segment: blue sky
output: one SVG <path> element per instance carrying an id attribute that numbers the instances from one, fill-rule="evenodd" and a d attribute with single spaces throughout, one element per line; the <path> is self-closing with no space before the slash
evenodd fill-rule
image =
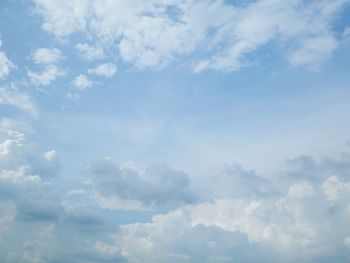
<path id="1" fill-rule="evenodd" d="M 4 0 L 0 5 L 0 262 L 9 262 L 264 262 L 348 262 L 350 257 L 350 179 L 349 130 L 350 4 L 349 0 L 289 0 L 224 1 L 216 0 L 154 0 L 150 1 L 28 0 L 15 1 Z"/>

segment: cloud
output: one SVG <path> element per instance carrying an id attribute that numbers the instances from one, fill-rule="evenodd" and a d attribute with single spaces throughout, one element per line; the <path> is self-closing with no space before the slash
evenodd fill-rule
<path id="1" fill-rule="evenodd" d="M 77 89 L 82 90 L 84 90 L 88 88 L 92 87 L 93 83 L 86 75 L 80 74 L 73 80 L 73 83 Z"/>
<path id="2" fill-rule="evenodd" d="M 307 195 L 301 196 L 299 190 L 297 196 L 289 196 L 285 193 L 278 197 L 270 198 L 252 198 L 219 199 L 209 202 L 183 207 L 162 215 L 155 216 L 151 223 L 140 223 L 121 226 L 121 232 L 116 235 L 115 244 L 131 262 L 154 262 L 155 258 L 161 262 L 297 262 L 315 262 L 326 261 L 346 262 L 350 259 L 348 254 L 343 254 L 347 243 L 345 229 L 349 229 L 349 213 L 345 210 L 350 191 L 347 192 L 337 204 L 327 202 L 327 197 L 321 186 L 315 183 L 315 196 Z M 291 186 L 289 193 L 295 192 L 295 186 Z"/>
<path id="3" fill-rule="evenodd" d="M 288 161 L 286 172 L 276 177 L 262 178 L 254 170 L 245 169 L 237 164 L 228 165 L 212 178 L 206 191 L 214 192 L 203 196 L 192 191 L 193 182 L 188 175 L 167 165 L 158 165 L 141 168 L 132 163 L 121 164 L 105 159 L 91 163 L 88 167 L 89 176 L 81 189 L 57 193 L 56 181 L 49 180 L 57 173 L 58 155 L 53 149 L 39 154 L 20 132 L 13 129 L 18 126 L 8 120 L 2 126 L 0 150 L 0 209 L 0 220 L 1 224 L 0 261 L 5 262 L 27 262 L 31 259 L 37 262 L 97 262 L 211 262 L 335 262 L 344 263 L 349 261 L 349 252 L 350 220 L 350 183 L 348 175 L 350 164 L 349 154 L 345 153 L 338 158 L 325 158 L 317 161 L 310 156 L 301 156 Z M 148 222 L 142 217 L 145 212 L 133 211 L 134 221 L 140 223 L 118 224 L 121 216 L 130 217 L 131 211 L 123 211 L 122 202 L 136 202 L 141 208 L 152 209 L 153 218 Z M 105 204 L 119 198 L 120 203 L 113 207 Z M 222 194 L 217 192 L 217 186 L 222 189 Z M 101 203 L 97 196 L 106 201 Z"/>
<path id="4" fill-rule="evenodd" d="M 293 51 L 289 55 L 288 59 L 293 66 L 308 65 L 316 69 L 320 66 L 323 61 L 328 59 L 331 55 L 333 50 L 337 47 L 337 42 L 332 35 L 325 35 L 323 36 L 313 37 L 304 39 L 301 47 Z"/>
<path id="5" fill-rule="evenodd" d="M 38 71 L 27 70 L 27 75 L 33 84 L 40 86 L 46 86 L 50 84 L 58 78 L 64 75 L 65 71 L 61 69 L 56 64 L 64 58 L 60 50 L 54 48 L 50 49 L 46 48 L 39 48 L 31 53 L 31 58 L 33 61 L 35 63 L 43 66 L 43 70 L 38 72 Z"/>
<path id="6" fill-rule="evenodd" d="M 80 55 L 81 56 L 86 59 L 90 61 L 101 59 L 104 57 L 104 52 L 102 47 L 92 46 L 86 43 L 79 43 L 75 45 L 75 49 L 77 49 Z"/>
<path id="7" fill-rule="evenodd" d="M 345 153 L 339 159 L 325 158 L 317 162 L 311 156 L 302 156 L 286 163 L 294 165 L 292 172 L 288 168 L 285 174 L 267 179 L 262 179 L 252 171 L 242 169 L 239 165 L 226 166 L 221 174 L 213 178 L 208 189 L 215 189 L 215 184 L 219 184 L 223 192 L 220 197 L 180 207 L 174 210 L 153 216 L 152 222 L 121 225 L 119 231 L 114 236 L 114 244 L 108 243 L 103 244 L 111 251 L 118 251 L 130 262 L 188 262 L 336 262 L 347 262 L 350 256 L 348 252 L 349 234 L 346 230 L 350 228 L 350 181 L 347 173 L 350 162 L 349 156 Z M 261 183 L 269 185 L 270 194 L 263 193 L 255 188 Z M 120 176 L 111 173 L 109 177 L 115 179 L 121 187 L 119 176 L 128 179 L 128 175 Z M 310 171 L 317 173 L 318 177 L 308 176 Z M 226 187 L 219 179 L 224 176 Z M 234 180 L 232 184 L 228 183 L 232 176 Z M 114 179 L 108 183 L 114 186 Z M 235 192 L 246 185 L 241 192 Z M 103 187 L 106 194 L 110 191 Z M 128 187 L 116 191 L 122 192 Z M 230 189 L 232 194 L 224 190 Z"/>
<path id="8" fill-rule="evenodd" d="M 40 48 L 36 50 L 31 54 L 31 56 L 33 61 L 37 64 L 55 64 L 59 62 L 59 61 L 63 59 L 63 55 L 62 55 L 61 51 L 56 48 L 48 49 L 50 48 Z"/>
<path id="9" fill-rule="evenodd" d="M 6 86 L 0 87 L 0 104 L 13 106 L 22 110 L 29 113 L 31 116 L 35 117 L 37 114 L 37 108 L 30 96 L 20 91 L 16 86 L 12 85 L 8 85 Z"/>
<path id="10" fill-rule="evenodd" d="M 350 26 L 348 27 L 344 30 L 342 37 L 343 35 L 343 38 L 348 38 L 350 35 Z"/>
<path id="11" fill-rule="evenodd" d="M 0 79 L 5 79 L 10 72 L 11 69 L 15 67 L 13 63 L 9 60 L 5 53 L 0 51 Z M 2 45 L 2 43 L 1 38 L 0 39 L 0 49 Z M 0 36 L 1 37 L 1 35 Z"/>
<path id="12" fill-rule="evenodd" d="M 6 130 L 2 129 L 0 133 L 2 141 L 0 141 L 0 169 L 1 179 L 5 182 L 15 185 L 20 185 L 28 183 L 41 183 L 42 179 L 53 177 L 60 171 L 60 161 L 56 151 L 47 151 L 40 156 L 33 146 L 26 141 L 25 135 L 21 132 L 10 129 Z"/>
<path id="13" fill-rule="evenodd" d="M 14 64 L 9 60 L 5 54 L 6 53 L 0 52 L 0 79 L 4 79 L 10 72 L 11 68 L 14 68 Z"/>
<path id="14" fill-rule="evenodd" d="M 99 200 L 106 203 L 111 201 L 112 203 L 108 205 L 112 208 L 113 201 L 129 201 L 140 204 L 140 207 L 149 208 L 153 208 L 170 205 L 172 206 L 182 204 L 190 203 L 194 201 L 194 195 L 190 187 L 188 175 L 182 172 L 165 165 L 153 166 L 144 169 L 140 169 L 133 167 L 124 167 L 109 160 L 104 159 L 91 164 L 89 170 L 92 176 L 92 186 L 100 198 Z M 119 207 L 119 203 L 114 203 L 115 208 Z"/>
<path id="15" fill-rule="evenodd" d="M 58 189 L 56 175 L 60 166 L 60 162 L 56 151 L 52 150 L 41 152 L 39 147 L 34 141 L 28 141 L 25 134 L 16 129 L 21 126 L 18 121 L 7 118 L 0 120 L 0 261 L 5 263 L 20 262 L 59 262 L 63 261 L 68 263 L 81 262 L 114 262 L 125 261 L 118 251 L 105 245 L 113 232 L 117 229 L 117 224 L 107 220 L 98 206 L 81 207 L 73 204 L 74 208 L 70 210 L 62 205 L 64 190 Z M 63 249 L 64 253 L 58 252 Z"/>
<path id="16" fill-rule="evenodd" d="M 0 234 L 3 235 L 4 235 L 13 221 L 14 221 L 16 213 L 16 207 L 12 203 L 6 202 L 0 202 L 0 225 Z"/>
<path id="17" fill-rule="evenodd" d="M 191 213 L 190 209 L 181 209 L 167 214 L 154 217 L 151 223 L 143 224 L 133 224 L 121 226 L 119 232 L 116 237 L 114 248 L 119 249 L 129 262 L 167 262 L 171 263 L 180 262 L 208 262 L 212 263 L 221 262 L 271 262 L 271 255 L 267 254 L 256 244 L 252 244 L 247 240 L 246 236 L 238 232 L 229 232 L 215 226 L 191 225 Z"/>
<path id="18" fill-rule="evenodd" d="M 132 5 L 127 1 L 86 2 L 82 1 L 60 1 L 36 0 L 36 10 L 44 19 L 42 27 L 59 38 L 64 38 L 74 33 L 82 32 L 98 41 L 108 51 L 117 52 L 124 61 L 132 64 L 141 69 L 159 69 L 165 67 L 178 58 L 189 60 L 195 71 L 199 72 L 208 69 L 227 71 L 236 71 L 256 62 L 250 58 L 268 43 L 279 49 L 282 53 L 293 66 L 305 66 L 317 70 L 323 62 L 329 58 L 338 45 L 339 40 L 330 27 L 344 5 L 349 4 L 349 0 L 321 1 L 303 1 L 299 0 L 285 1 L 257 0 L 242 5 L 216 0 L 202 2 L 193 0 L 183 1 L 135 1 Z M 88 46 L 79 46 L 88 51 Z"/>
<path id="19" fill-rule="evenodd" d="M 102 64 L 93 69 L 88 69 L 88 73 L 90 74 L 94 74 L 100 76 L 102 76 L 106 78 L 110 78 L 116 74 L 117 72 L 117 67 L 112 63 L 105 63 L 107 64 Z"/>
<path id="20" fill-rule="evenodd" d="M 30 79 L 33 84 L 41 86 L 46 86 L 50 84 L 54 81 L 59 77 L 64 75 L 66 73 L 55 65 L 49 65 L 51 66 L 47 66 L 44 70 L 40 72 L 36 72 L 29 70 L 27 71 L 27 75 Z"/>
<path id="21" fill-rule="evenodd" d="M 241 165 L 235 163 L 226 166 L 218 175 L 210 177 L 210 183 L 207 187 L 211 188 L 206 191 L 212 194 L 211 198 L 246 197 L 248 196 L 251 197 L 269 195 L 274 194 L 273 188 L 266 179 L 259 176 L 252 170 L 248 170 L 244 169 Z"/>

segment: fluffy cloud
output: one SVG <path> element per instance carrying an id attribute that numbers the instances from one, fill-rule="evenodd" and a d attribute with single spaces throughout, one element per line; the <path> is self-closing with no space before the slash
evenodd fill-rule
<path id="1" fill-rule="evenodd" d="M 40 86 L 46 86 L 57 79 L 59 77 L 65 74 L 64 70 L 60 69 L 57 65 L 58 62 L 64 58 L 60 50 L 54 48 L 50 49 L 46 48 L 40 48 L 32 52 L 31 57 L 34 63 L 41 65 L 45 68 L 41 71 L 36 71 L 28 70 L 27 75 L 33 84 Z"/>
<path id="2" fill-rule="evenodd" d="M 106 78 L 110 78 L 116 74 L 117 72 L 117 67 L 112 63 L 105 63 L 107 64 L 102 64 L 93 69 L 90 69 L 89 68 L 88 73 L 97 75 L 102 76 Z"/>
<path id="3" fill-rule="evenodd" d="M 46 48 L 39 48 L 33 52 L 31 56 L 33 61 L 37 64 L 55 64 L 64 58 L 62 54 L 61 51 L 55 48 L 50 49 Z"/>
<path id="4" fill-rule="evenodd" d="M 320 185 L 316 184 L 315 196 L 307 195 L 308 199 L 300 200 L 301 196 L 298 190 L 297 198 L 284 194 L 274 198 L 255 198 L 219 199 L 209 202 L 184 207 L 163 215 L 155 216 L 151 223 L 143 223 L 121 226 L 121 232 L 116 235 L 116 247 L 132 262 L 152 262 L 156 259 L 160 262 L 283 262 L 318 262 L 322 261 L 347 262 L 350 256 L 345 250 L 348 243 L 348 232 L 343 230 L 349 229 L 349 215 L 346 211 L 350 191 L 343 195 L 342 200 L 335 204 L 327 203 L 327 196 Z M 291 186 L 289 193 L 295 191 L 295 186 Z"/>
<path id="5" fill-rule="evenodd" d="M 27 74 L 33 84 L 41 86 L 46 86 L 50 84 L 50 83 L 54 81 L 59 77 L 64 75 L 64 71 L 63 71 L 56 66 L 55 65 L 51 65 L 47 67 L 42 71 L 40 72 L 36 72 L 29 70 L 28 70 Z"/>
<path id="6" fill-rule="evenodd" d="M 16 86 L 12 85 L 8 85 L 6 86 L 0 87 L 0 104 L 9 105 L 16 107 L 23 110 L 23 111 L 27 112 L 33 116 L 37 116 L 37 108 L 36 106 L 30 97 L 26 94 L 20 91 Z"/>
<path id="7" fill-rule="evenodd" d="M 73 80 L 73 83 L 77 89 L 82 90 L 84 90 L 88 88 L 92 87 L 93 83 L 86 75 L 80 74 Z"/>
<path id="8" fill-rule="evenodd" d="M 192 182 L 187 174 L 164 165 L 141 168 L 132 163 L 118 164 L 106 158 L 88 165 L 90 176 L 83 189 L 73 190 L 64 195 L 57 195 L 50 185 L 50 179 L 59 169 L 59 160 L 56 152 L 51 150 L 38 154 L 26 140 L 24 134 L 14 129 L 22 126 L 7 119 L 0 123 L 2 140 L 0 146 L 0 208 L 4 208 L 0 214 L 0 260 L 7 263 L 14 262 L 77 262 L 213 262 L 335 262 L 344 263 L 349 261 L 350 183 L 348 176 L 350 165 L 349 154 L 344 154 L 338 159 L 327 158 L 317 161 L 309 156 L 301 156 L 289 161 L 286 173 L 270 179 L 262 178 L 252 170 L 247 170 L 236 164 L 225 167 L 218 175 L 213 177 L 207 190 L 213 193 L 203 196 L 192 192 Z M 144 223 L 143 212 L 122 210 L 132 202 L 144 209 L 152 208 L 154 216 L 150 222 Z M 116 224 L 122 216 L 129 217 L 130 213 L 140 213 L 143 223 Z M 16 242 L 8 242 L 19 236 Z M 106 212 L 106 208 L 115 208 Z M 132 214 L 137 223 L 138 218 Z"/>
<path id="9" fill-rule="evenodd" d="M 86 43 L 79 43 L 75 45 L 75 47 L 78 51 L 81 56 L 86 59 L 90 61 L 100 59 L 104 57 L 104 52 L 102 47 L 93 46 L 89 45 Z"/>
<path id="10" fill-rule="evenodd" d="M 107 255 L 121 255 L 131 262 L 204 262 L 345 262 L 349 261 L 350 255 L 347 251 L 349 246 L 350 190 L 350 182 L 347 174 L 350 162 L 348 154 L 344 154 L 338 159 L 326 158 L 318 162 L 309 156 L 301 156 L 287 162 L 292 167 L 279 177 L 270 179 L 262 179 L 253 171 L 245 170 L 237 165 L 228 166 L 210 182 L 209 191 L 214 189 L 214 196 L 219 196 L 215 189 L 216 183 L 223 192 L 219 198 L 183 206 L 172 211 L 154 216 L 150 223 L 139 223 L 124 225 L 113 235 L 115 243 L 99 241 L 99 253 Z M 134 182 L 139 175 L 124 171 L 119 166 L 107 160 L 108 164 L 98 165 L 92 183 L 98 185 L 101 179 L 104 183 L 101 189 L 107 196 L 111 193 L 122 197 L 136 195 L 128 192 L 132 185 L 140 185 Z M 146 182 L 137 189 L 148 189 Z M 145 199 L 140 194 L 138 199 Z M 262 183 L 264 191 L 259 187 Z"/>
<path id="11" fill-rule="evenodd" d="M 258 0 L 239 5 L 217 0 L 203 1 L 190 0 L 182 1 L 165 0 L 157 1 L 134 1 L 132 5 L 127 1 L 112 1 L 108 0 L 101 2 L 69 1 L 35 0 L 37 9 L 44 19 L 43 28 L 61 39 L 77 32 L 83 32 L 95 38 L 108 50 L 114 51 L 116 46 L 119 54 L 124 61 L 132 63 L 139 68 L 163 68 L 177 57 L 192 54 L 198 59 L 191 62 L 197 72 L 207 69 L 230 71 L 238 70 L 252 63 L 246 58 L 267 44 L 272 44 L 281 49 L 291 64 L 295 66 L 303 65 L 316 69 L 329 57 L 337 46 L 338 40 L 330 28 L 337 13 L 344 5 L 349 3 L 349 0 L 322 1 L 304 1 L 300 0 L 286 1 Z M 80 46 L 81 49 L 88 50 L 87 46 Z"/>
<path id="12" fill-rule="evenodd" d="M 106 159 L 91 164 L 89 170 L 92 175 L 92 186 L 98 195 L 100 202 L 107 207 L 114 208 L 122 208 L 121 204 L 126 201 L 133 202 L 135 207 L 144 208 L 153 208 L 171 205 L 179 205 L 194 202 L 194 197 L 190 185 L 188 175 L 182 172 L 165 165 L 153 166 L 143 169 L 132 167 L 127 167 L 118 164 Z M 132 204 L 129 209 L 132 209 Z"/>

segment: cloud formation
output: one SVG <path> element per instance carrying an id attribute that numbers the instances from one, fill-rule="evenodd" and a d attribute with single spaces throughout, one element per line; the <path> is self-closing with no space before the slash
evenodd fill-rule
<path id="1" fill-rule="evenodd" d="M 157 259 L 161 262 L 289 262 L 348 262 L 350 254 L 348 249 L 350 208 L 349 198 L 350 194 L 350 181 L 340 179 L 341 175 L 336 173 L 328 178 L 325 174 L 321 175 L 321 181 L 310 181 L 306 179 L 301 182 L 293 182 L 285 178 L 278 184 L 279 194 L 271 196 L 258 196 L 227 198 L 222 198 L 194 205 L 186 206 L 165 214 L 155 216 L 151 223 L 140 223 L 121 226 L 122 232 L 116 235 L 115 247 L 123 250 L 123 252 L 131 262 L 153 262 Z"/>
<path id="2" fill-rule="evenodd" d="M 0 80 L 3 79 L 5 79 L 10 72 L 11 69 L 15 67 L 14 65 L 8 58 L 4 52 L 0 51 Z M 0 36 L 0 48 L 2 47 L 1 34 Z"/>
<path id="3" fill-rule="evenodd" d="M 13 106 L 22 110 L 29 113 L 31 116 L 35 117 L 37 114 L 37 107 L 36 105 L 33 101 L 30 96 L 20 91 L 17 86 L 10 84 L 12 85 L 7 85 L 0 87 L 0 104 Z"/>
<path id="4" fill-rule="evenodd" d="M 129 62 L 140 68 L 148 68 L 155 69 L 164 67 L 179 57 L 183 57 L 189 54 L 194 54 L 198 59 L 192 60 L 193 70 L 197 72 L 207 69 L 227 71 L 235 71 L 247 66 L 253 62 L 248 59 L 250 54 L 256 52 L 268 44 L 272 44 L 279 48 L 293 67 L 301 65 L 316 69 L 329 57 L 337 46 L 338 40 L 331 30 L 331 26 L 337 14 L 345 4 L 349 4 L 349 0 L 321 1 L 305 1 L 299 0 L 287 1 L 259 0 L 240 5 L 217 0 L 201 1 L 190 0 L 182 1 L 134 1 L 133 5 L 129 5 L 127 1 L 112 1 L 96 2 L 35 0 L 37 10 L 43 17 L 43 29 L 52 33 L 59 38 L 64 38 L 74 33 L 81 32 L 92 36 L 106 49 L 117 52 L 125 62 Z M 88 46 L 79 46 L 87 51 Z"/>
<path id="5" fill-rule="evenodd" d="M 69 262 L 155 262 L 249 262 L 348 262 L 350 255 L 349 245 L 350 185 L 348 174 L 350 163 L 349 154 L 345 153 L 339 158 L 327 158 L 317 161 L 310 156 L 300 156 L 287 162 L 288 170 L 276 177 L 262 178 L 252 170 L 247 170 L 236 164 L 226 166 L 213 179 L 206 190 L 213 193 L 207 194 L 192 191 L 194 183 L 188 175 L 167 165 L 158 165 L 141 168 L 132 163 L 120 164 L 107 159 L 92 162 L 88 167 L 89 178 L 80 189 L 71 190 L 65 194 L 53 192 L 50 183 L 60 169 L 60 163 L 56 151 L 50 150 L 39 155 L 18 129 L 19 123 L 6 119 L 1 122 L 0 165 L 1 194 L 0 205 L 4 209 L 0 216 L 1 228 L 0 259 L 4 262 L 55 262 L 60 259 Z M 134 210 L 138 213 L 151 209 L 154 215 L 150 222 L 119 224 L 115 222 L 118 216 L 107 219 L 105 215 L 133 209 L 129 204 L 134 204 Z M 8 243 L 9 238 L 25 226 L 25 239 L 12 244 Z"/>
<path id="6" fill-rule="evenodd" d="M 104 52 L 102 48 L 103 47 L 100 47 L 92 46 L 86 43 L 79 43 L 75 45 L 75 49 L 79 52 L 80 56 L 81 56 L 87 60 L 91 61 L 101 59 L 104 57 Z"/>
<path id="7" fill-rule="evenodd" d="M 54 81 L 59 77 L 64 75 L 66 72 L 57 66 L 58 62 L 64 58 L 60 50 L 54 48 L 50 49 L 46 48 L 39 48 L 32 52 L 31 58 L 35 64 L 43 65 L 42 66 L 44 69 L 38 72 L 37 71 L 27 70 L 27 75 L 31 82 L 35 85 L 42 86 L 46 86 L 50 84 Z"/>
<path id="8" fill-rule="evenodd" d="M 92 185 L 93 189 L 98 195 L 98 200 L 107 207 L 114 208 L 128 207 L 120 205 L 125 201 L 133 202 L 136 209 L 141 209 L 154 208 L 171 205 L 170 206 L 192 203 L 195 199 L 194 194 L 191 189 L 188 175 L 184 173 L 166 165 L 156 165 L 142 169 L 135 167 L 131 167 L 120 165 L 108 159 L 104 159 L 90 164 L 89 170 L 92 176 Z M 133 209 L 131 205 L 129 209 Z"/>
<path id="9" fill-rule="evenodd" d="M 112 63 L 107 63 L 99 65 L 96 68 L 92 69 L 88 69 L 88 73 L 91 74 L 93 74 L 107 78 L 110 78 L 114 76 L 117 72 L 117 67 Z"/>
<path id="10" fill-rule="evenodd" d="M 82 74 L 79 74 L 73 81 L 73 83 L 78 90 L 84 90 L 88 88 L 92 87 L 93 83 L 86 75 Z"/>

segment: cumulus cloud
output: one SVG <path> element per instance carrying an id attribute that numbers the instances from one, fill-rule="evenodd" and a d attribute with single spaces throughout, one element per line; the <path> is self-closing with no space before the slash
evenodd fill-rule
<path id="1" fill-rule="evenodd" d="M 152 262 L 156 259 L 161 262 L 288 262 L 319 262 L 323 260 L 328 261 L 347 262 L 349 255 L 343 252 L 348 244 L 347 232 L 343 230 L 349 229 L 349 216 L 345 208 L 350 192 L 343 196 L 341 201 L 336 204 L 329 204 L 321 186 L 316 184 L 315 196 L 307 195 L 309 199 L 300 200 L 302 191 L 296 190 L 295 186 L 291 186 L 289 193 L 297 194 L 292 196 L 284 194 L 278 197 L 270 198 L 253 198 L 217 199 L 213 201 L 184 207 L 162 215 L 155 216 L 151 223 L 140 223 L 121 226 L 121 232 L 117 235 L 115 244 L 131 262 Z"/>
<path id="2" fill-rule="evenodd" d="M 350 255 L 347 251 L 349 244 L 349 232 L 350 182 L 347 174 L 350 162 L 347 153 L 338 159 L 326 158 L 316 162 L 311 156 L 301 156 L 287 162 L 294 167 L 290 171 L 289 167 L 283 175 L 264 180 L 251 170 L 246 170 L 235 164 L 224 168 L 222 172 L 211 181 L 208 190 L 214 190 L 215 198 L 183 206 L 171 211 L 154 216 L 150 223 L 139 223 L 124 225 L 114 235 L 114 244 L 107 242 L 98 243 L 100 253 L 107 255 L 115 253 L 121 255 L 131 262 L 192 262 L 326 262 L 333 261 L 346 263 L 349 259 Z M 130 190 L 137 180 L 138 174 L 123 169 L 118 165 L 108 160 L 105 164 L 95 166 L 93 184 L 98 185 L 102 181 L 104 186 L 99 190 L 107 195 L 137 196 Z M 224 191 L 219 198 L 215 190 L 215 183 Z M 142 183 L 138 191 L 145 192 L 148 188 L 146 183 Z M 259 188 L 260 184 L 269 186 L 263 187 L 264 191 Z M 138 195 L 140 200 L 145 199 L 143 195 Z M 243 192 L 238 192 L 241 186 Z M 219 180 L 223 175 L 224 181 Z M 317 177 L 312 173 L 318 173 Z"/>
<path id="3" fill-rule="evenodd" d="M 49 151 L 45 152 L 41 155 L 32 142 L 27 142 L 25 134 L 15 128 L 19 125 L 9 125 L 18 122 L 8 119 L 4 120 L 6 125 L 1 125 L 0 134 L 0 229 L 1 236 L 0 239 L 0 262 L 41 262 L 39 258 L 46 262 L 47 258 L 40 252 L 40 248 L 29 244 L 37 244 L 44 245 L 43 240 L 52 238 L 53 234 L 52 227 L 44 227 L 45 224 L 52 225 L 61 217 L 63 211 L 56 194 L 51 190 L 47 179 L 56 174 L 59 165 L 57 155 L 55 151 Z M 14 237 L 17 241 L 11 244 L 8 240 Z M 2 119 L 0 123 L 5 123 Z M 23 241 L 20 237 L 25 237 Z"/>
<path id="4" fill-rule="evenodd" d="M 27 112 L 33 116 L 37 116 L 37 108 L 30 96 L 20 91 L 16 86 L 12 85 L 8 85 L 6 86 L 0 87 L 0 104 L 13 106 Z"/>
<path id="5" fill-rule="evenodd" d="M 105 63 L 107 64 L 102 64 L 93 69 L 88 69 L 88 73 L 91 74 L 93 74 L 105 77 L 106 78 L 110 78 L 116 74 L 117 72 L 117 67 L 112 63 Z"/>
<path id="6" fill-rule="evenodd" d="M 80 74 L 73 80 L 73 83 L 77 89 L 82 90 L 84 90 L 88 88 L 92 87 L 93 83 L 86 75 Z"/>
<path id="7" fill-rule="evenodd" d="M 196 60 L 191 62 L 197 72 L 209 69 L 228 71 L 238 70 L 250 64 L 249 57 L 265 45 L 270 43 L 278 47 L 293 66 L 305 66 L 316 69 L 328 58 L 337 47 L 338 41 L 330 26 L 343 6 L 349 3 L 349 0 L 323 1 L 281 1 L 261 0 L 249 2 L 243 5 L 216 0 L 202 2 L 193 0 L 183 1 L 136 1 L 131 5 L 126 1 L 85 2 L 81 1 L 54 1 L 36 0 L 36 9 L 44 19 L 42 27 L 59 38 L 63 38 L 77 32 L 82 32 L 97 39 L 108 50 L 116 50 L 124 61 L 134 64 L 137 68 L 147 68 L 158 69 L 166 66 L 178 57 L 183 58 L 190 54 L 195 54 Z M 85 45 L 80 45 L 80 50 L 90 51 L 89 47 Z"/>
<path id="8" fill-rule="evenodd" d="M 100 201 L 106 206 L 112 208 L 121 208 L 121 202 L 128 201 L 134 202 L 135 205 L 139 204 L 139 208 L 154 208 L 169 205 L 179 205 L 194 202 L 194 195 L 191 190 L 188 175 L 182 172 L 165 165 L 152 166 L 142 169 L 131 167 L 125 167 L 110 160 L 104 159 L 91 164 L 89 170 L 92 175 L 92 186 L 98 195 Z"/>
<path id="9" fill-rule="evenodd" d="M 79 52 L 80 56 L 90 61 L 91 61 L 103 58 L 104 56 L 104 52 L 102 47 L 94 46 L 92 46 L 86 43 L 79 43 L 75 45 L 75 49 Z"/>
<path id="10" fill-rule="evenodd" d="M 301 156 L 288 161 L 285 173 L 273 178 L 262 178 L 255 172 L 235 164 L 226 166 L 210 183 L 208 191 L 213 191 L 212 195 L 199 196 L 191 191 L 193 182 L 188 175 L 167 165 L 159 165 L 143 168 L 131 163 L 120 164 L 105 158 L 88 165 L 89 178 L 82 187 L 68 192 L 64 196 L 58 196 L 51 192 L 44 171 L 57 172 L 58 156 L 52 149 L 41 154 L 32 151 L 32 146 L 26 142 L 25 135 L 12 129 L 13 125 L 2 125 L 3 139 L 0 145 L 0 176 L 1 184 L 0 207 L 6 208 L 6 212 L 0 212 L 1 231 L 0 258 L 3 262 L 27 262 L 29 258 L 49 262 L 63 260 L 67 262 L 174 262 L 287 262 L 349 262 L 350 211 L 350 182 L 348 176 L 350 159 L 347 153 L 336 159 L 327 158 L 317 161 L 310 156 Z M 117 224 L 121 216 L 130 216 L 121 204 L 126 202 L 135 202 L 142 208 L 153 208 L 153 218 L 148 222 Z M 20 230 L 27 239 L 9 243 Z M 62 255 L 57 248 L 57 243 L 66 252 Z M 108 219 L 103 217 L 111 213 L 117 213 Z M 216 184 L 224 191 L 219 195 Z M 117 209 L 106 212 L 106 208 Z M 117 199 L 121 203 L 113 203 Z M 147 213 L 141 211 L 132 213 Z"/>
<path id="11" fill-rule="evenodd" d="M 64 75 L 65 71 L 58 67 L 56 64 L 64 58 L 60 50 L 54 48 L 50 49 L 46 48 L 40 48 L 32 52 L 31 57 L 34 63 L 38 64 L 43 66 L 43 70 L 37 71 L 27 70 L 27 75 L 33 84 L 40 86 L 46 86 L 53 82 L 59 77 Z"/>

